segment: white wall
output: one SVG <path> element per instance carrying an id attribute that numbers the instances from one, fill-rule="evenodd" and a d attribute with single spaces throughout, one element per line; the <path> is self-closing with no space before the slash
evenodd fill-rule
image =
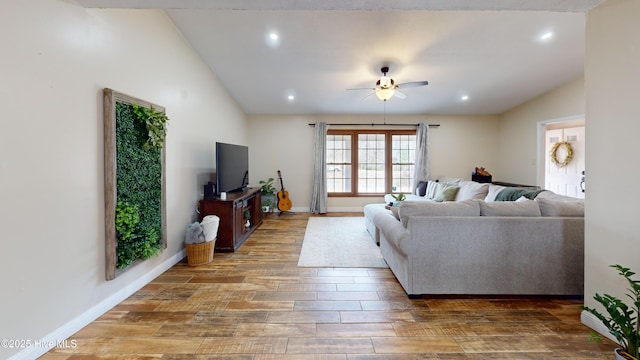
<path id="1" fill-rule="evenodd" d="M 0 40 L 2 44 L 0 100 L 0 239 L 0 281 L 3 290 L 0 311 L 0 338 L 32 340 L 62 336 L 61 340 L 121 297 L 136 290 L 148 278 L 181 258 L 184 230 L 193 217 L 195 205 L 201 189 L 197 174 L 213 172 L 215 140 L 247 144 L 247 122 L 244 114 L 195 53 L 183 40 L 163 12 L 144 10 L 87 10 L 68 1 L 33 0 L 29 1 L 3 1 L 0 5 Z M 164 106 L 170 119 L 167 141 L 167 189 L 168 247 L 161 255 L 131 269 L 112 281 L 105 282 L 102 89 L 106 87 Z M 8 358 L 21 349 L 0 348 L 0 358 Z"/>
<path id="2" fill-rule="evenodd" d="M 311 199 L 313 171 L 313 127 L 307 124 L 316 122 L 369 124 L 373 122 L 380 123 L 380 116 L 348 115 L 317 115 L 313 116 L 277 115 L 269 116 L 249 116 L 250 158 L 251 175 L 250 180 L 252 186 L 258 186 L 258 181 L 273 177 L 277 179 L 277 170 L 281 169 L 285 186 L 293 203 L 293 211 L 308 211 Z M 412 124 L 423 122 L 442 125 L 430 130 L 431 173 L 433 178 L 446 176 L 470 179 L 475 166 L 483 166 L 492 172 L 498 168 L 498 121 L 496 116 L 443 116 L 439 115 L 401 116 L 387 116 L 386 123 L 407 123 Z M 361 211 L 364 204 L 382 201 L 381 197 L 369 198 L 343 198 L 329 197 L 329 211 Z M 494 179 L 499 179 L 501 174 L 494 172 Z M 364 129 L 372 127 L 365 125 Z M 278 182 L 276 188 L 280 188 Z"/>
<path id="3" fill-rule="evenodd" d="M 571 117 L 584 114 L 585 110 L 584 89 L 584 78 L 580 77 L 500 115 L 499 120 L 499 170 L 503 177 L 501 181 L 535 185 L 543 185 L 538 183 L 538 139 L 537 134 L 538 122 L 543 121 Z"/>
<path id="4" fill-rule="evenodd" d="M 585 74 L 586 104 L 586 169 L 588 176 L 588 192 L 585 205 L 586 217 L 585 232 L 585 303 L 594 307 L 596 303 L 592 298 L 595 292 L 611 294 L 629 301 L 624 295 L 625 282 L 609 265 L 618 263 L 640 273 L 640 232 L 638 228 L 640 194 L 635 187 L 640 175 L 640 168 L 638 164 L 640 124 L 640 103 L 637 98 L 640 93 L 640 69 L 637 61 L 640 57 L 640 48 L 637 37 L 640 32 L 640 2 L 633 0 L 609 0 L 587 14 L 586 70 Z"/>

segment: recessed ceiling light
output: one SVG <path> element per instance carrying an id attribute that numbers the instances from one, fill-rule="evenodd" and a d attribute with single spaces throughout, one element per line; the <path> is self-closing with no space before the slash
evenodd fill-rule
<path id="1" fill-rule="evenodd" d="M 469 96 L 468 95 L 464 95 L 459 98 L 463 101 L 465 101 L 469 99 Z"/>
<path id="2" fill-rule="evenodd" d="M 265 37 L 265 41 L 268 46 L 274 48 L 278 46 L 280 41 L 278 33 L 274 31 L 270 31 L 266 33 Z"/>
<path id="3" fill-rule="evenodd" d="M 545 33 L 540 36 L 540 40 L 545 41 L 551 39 L 553 36 L 554 35 L 553 32 L 550 31 Z"/>
<path id="4" fill-rule="evenodd" d="M 295 96 L 293 95 L 288 95 L 287 98 L 290 102 L 291 101 L 295 100 Z"/>

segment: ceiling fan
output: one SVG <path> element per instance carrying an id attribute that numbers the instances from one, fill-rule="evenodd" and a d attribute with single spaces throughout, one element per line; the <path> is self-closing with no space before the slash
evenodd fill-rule
<path id="1" fill-rule="evenodd" d="M 381 100 L 386 101 L 394 96 L 402 99 L 406 98 L 406 94 L 399 90 L 412 87 L 416 87 L 428 85 L 428 81 L 419 81 L 396 84 L 394 80 L 387 75 L 390 67 L 385 66 L 380 69 L 383 75 L 377 80 L 375 88 L 352 88 L 346 90 L 373 90 L 373 92 L 366 97 L 375 94 Z"/>

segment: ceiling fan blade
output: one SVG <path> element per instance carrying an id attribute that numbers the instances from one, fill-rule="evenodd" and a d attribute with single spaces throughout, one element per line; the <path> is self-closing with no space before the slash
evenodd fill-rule
<path id="1" fill-rule="evenodd" d="M 418 81 L 414 82 L 410 82 L 398 84 L 396 87 L 401 88 L 416 87 L 428 85 L 428 81 Z"/>
<path id="2" fill-rule="evenodd" d="M 368 87 L 366 88 L 351 88 L 345 90 L 375 90 L 375 88 Z"/>
<path id="3" fill-rule="evenodd" d="M 363 98 L 362 97 L 362 101 L 366 100 L 367 99 L 376 93 L 374 92 L 376 91 L 369 93 L 368 95 Z"/>
<path id="4" fill-rule="evenodd" d="M 395 89 L 393 95 L 393 96 L 398 98 L 400 99 L 404 99 L 408 96 L 406 94 L 397 89 Z"/>

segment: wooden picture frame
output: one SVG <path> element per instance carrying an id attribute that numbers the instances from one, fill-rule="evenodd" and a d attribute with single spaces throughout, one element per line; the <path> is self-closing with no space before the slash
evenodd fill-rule
<path id="1" fill-rule="evenodd" d="M 116 108 L 117 103 L 130 104 L 136 104 L 141 107 L 150 108 L 165 113 L 164 107 L 106 88 L 103 90 L 104 116 L 104 164 L 105 180 L 104 185 L 105 189 L 105 232 L 106 280 L 113 280 L 118 275 L 136 264 L 139 260 L 127 267 L 118 269 L 117 248 L 116 216 L 117 196 L 117 149 L 116 126 L 118 121 Z M 161 229 L 160 239 L 162 249 L 167 248 L 166 219 L 166 178 L 165 174 L 166 144 L 160 150 L 161 172 L 161 198 L 160 202 L 161 222 Z"/>

